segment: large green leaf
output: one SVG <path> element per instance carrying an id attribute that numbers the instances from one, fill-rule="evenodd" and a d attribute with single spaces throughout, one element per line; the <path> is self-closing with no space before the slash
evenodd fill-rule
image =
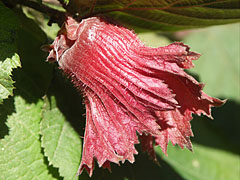
<path id="1" fill-rule="evenodd" d="M 14 82 L 11 77 L 13 68 L 16 68 L 21 66 L 19 56 L 15 53 L 17 52 L 16 39 L 17 29 L 19 28 L 19 24 L 18 20 L 13 12 L 7 8 L 5 8 L 1 1 L 0 4 L 0 10 L 1 14 L 0 19 L 0 103 L 10 95 L 13 95 L 13 91 L 14 87 L 13 84 Z"/>
<path id="2" fill-rule="evenodd" d="M 39 180 L 46 179 L 54 179 L 51 174 L 49 174 L 47 167 L 44 161 L 43 155 L 41 153 L 41 147 L 39 139 L 40 138 L 39 131 L 39 124 L 41 117 L 41 111 L 42 101 L 32 104 L 27 103 L 23 98 L 16 96 L 14 99 L 15 111 L 17 111 L 9 116 L 7 120 L 7 124 L 10 129 L 9 135 L 4 138 L 0 140 L 0 179 L 5 180 L 19 180 L 34 179 Z"/>
<path id="3" fill-rule="evenodd" d="M 149 1 L 143 0 L 115 0 L 111 1 L 107 0 L 92 0 L 88 1 L 82 0 L 70 0 L 69 4 L 70 8 L 78 12 L 82 17 L 86 16 L 85 17 L 97 14 L 104 14 L 109 16 L 113 18 L 119 22 L 135 28 L 141 29 L 161 31 L 172 31 L 192 28 L 203 27 L 214 25 L 229 23 L 238 22 L 240 18 L 240 13 L 239 4 L 238 0 L 196 0 L 192 1 L 186 0 L 180 1 L 176 0 L 166 1 L 153 0 Z"/>
<path id="4" fill-rule="evenodd" d="M 42 137 L 41 139 L 45 154 L 48 158 L 49 162 L 55 167 L 59 168 L 59 172 L 62 177 L 67 180 L 78 179 L 76 175 L 80 163 L 81 149 L 81 140 L 78 134 L 71 125 L 66 119 L 57 106 L 56 100 L 52 95 L 49 99 L 45 96 L 45 101 L 43 112 L 43 118 L 41 122 L 41 133 Z"/>
<path id="5" fill-rule="evenodd" d="M 195 68 L 190 71 L 197 74 L 202 82 L 206 84 L 204 91 L 213 96 L 224 98 L 230 98 L 236 101 L 240 102 L 240 68 L 239 64 L 240 54 L 239 55 L 240 43 L 239 24 L 234 24 L 236 25 L 231 25 L 215 27 L 210 28 L 199 31 L 193 32 L 192 34 L 188 35 L 184 42 L 190 45 L 194 51 L 196 51 L 202 54 L 202 55 L 198 61 L 194 62 Z"/>

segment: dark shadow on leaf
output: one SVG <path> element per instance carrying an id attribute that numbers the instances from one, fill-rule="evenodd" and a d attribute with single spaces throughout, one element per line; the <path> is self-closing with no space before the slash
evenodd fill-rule
<path id="1" fill-rule="evenodd" d="M 42 147 L 41 152 L 44 157 L 44 163 L 48 168 L 47 169 L 50 175 L 51 173 L 52 177 L 58 180 L 63 180 L 63 177 L 60 176 L 58 170 L 58 168 L 56 168 L 51 165 L 49 165 L 49 162 L 46 156 L 44 156 L 44 152 L 42 151 L 44 151 Z"/>
<path id="2" fill-rule="evenodd" d="M 212 120 L 204 116 L 200 117 L 195 116 L 194 119 L 191 124 L 192 124 L 193 134 L 194 132 L 194 138 L 192 138 L 192 141 L 203 145 L 232 152 L 238 154 L 239 154 L 240 145 L 239 136 L 240 138 L 239 127 L 240 127 L 239 114 L 240 104 L 232 100 L 228 100 L 223 106 L 217 108 L 213 108 L 212 111 L 212 115 L 214 119 L 215 120 Z M 224 98 L 219 98 L 222 99 L 226 99 Z"/>
<path id="3" fill-rule="evenodd" d="M 7 58 L 11 58 L 16 52 L 16 36 L 17 32 L 16 30 L 12 30 L 4 29 L 4 27 L 1 27 L 0 34 L 0 61 L 4 61 Z"/>
<path id="4" fill-rule="evenodd" d="M 52 66 L 45 62 L 46 57 L 47 53 L 42 51 L 40 47 L 47 42 L 47 37 L 37 24 L 32 20 L 26 17 L 23 12 L 19 9 L 15 9 L 15 12 L 19 19 L 21 27 L 17 32 L 17 43 L 18 53 L 20 57 L 22 68 L 19 68 L 13 71 L 13 78 L 16 83 L 13 85 L 17 88 L 14 91 L 14 95 L 18 95 L 22 97 L 28 103 L 36 103 L 45 93 L 48 87 L 51 80 L 52 70 Z"/>
<path id="5" fill-rule="evenodd" d="M 161 179 L 162 180 L 167 180 L 171 179 L 178 180 L 182 180 L 181 176 L 177 174 L 173 168 L 172 168 L 165 162 L 159 157 L 157 157 L 158 161 L 160 165 L 156 164 L 155 162 L 151 160 L 149 156 L 141 151 L 140 145 L 137 145 L 137 147 L 139 154 L 135 156 L 136 159 L 134 163 L 132 164 L 127 161 L 119 166 L 113 163 L 111 163 L 111 171 L 113 172 L 110 172 L 106 169 L 98 168 L 95 162 L 96 167 L 94 171 L 93 177 L 88 179 L 107 180 L 127 180 L 125 179 L 132 180 L 147 180 L 145 179 L 157 180 Z M 86 172 L 84 172 L 84 177 L 86 174 Z"/>
<path id="6" fill-rule="evenodd" d="M 12 96 L 11 98 L 7 99 L 4 100 L 2 104 L 0 104 L 0 139 L 4 138 L 4 136 L 8 134 L 9 130 L 6 124 L 7 119 L 8 117 L 9 116 L 13 114 L 15 110 L 14 105 L 14 101 Z"/>
<path id="7" fill-rule="evenodd" d="M 17 34 L 17 30 L 19 27 L 19 23 L 17 17 L 12 10 L 1 4 L 5 2 L 0 2 L 1 10 L 1 20 L 2 20 L 0 26 L 0 62 L 4 61 L 6 58 L 10 58 L 16 53 L 17 47 L 16 49 Z M 8 23 L 2 22 L 4 20 Z"/>
<path id="8" fill-rule="evenodd" d="M 54 96 L 56 100 L 56 105 L 66 119 L 71 125 L 75 131 L 79 134 L 80 138 L 84 136 L 85 119 L 84 115 L 85 111 L 83 103 L 83 97 L 82 97 L 80 92 L 74 87 L 69 78 L 65 77 L 62 72 L 62 71 L 58 69 L 57 65 L 56 65 L 53 71 L 53 77 L 49 88 L 47 92 L 47 96 L 50 101 L 51 98 L 49 97 Z M 78 178 L 81 179 L 89 179 L 89 177 L 87 174 L 83 174 Z"/>
<path id="9" fill-rule="evenodd" d="M 70 123 L 75 130 L 82 138 L 84 135 L 85 119 L 84 114 L 85 112 L 83 103 L 83 99 L 80 92 L 75 88 L 67 77 L 64 77 L 63 73 L 56 66 L 53 73 L 53 78 L 47 94 L 49 98 L 51 95 L 55 96 L 56 100 L 57 106 L 64 116 Z"/>
<path id="10" fill-rule="evenodd" d="M 212 108 L 212 116 L 214 119 L 212 120 L 205 116 L 194 116 L 194 118 L 191 122 L 193 132 L 194 136 L 191 140 L 196 143 L 211 147 L 228 151 L 239 154 L 240 144 L 239 138 L 240 138 L 239 128 L 240 126 L 239 115 L 240 103 L 237 102 L 229 98 L 224 105 L 220 107 Z M 198 75 L 194 73 L 187 71 L 187 73 L 194 77 L 197 81 L 201 81 Z M 227 99 L 226 97 L 217 97 L 222 100 Z"/>

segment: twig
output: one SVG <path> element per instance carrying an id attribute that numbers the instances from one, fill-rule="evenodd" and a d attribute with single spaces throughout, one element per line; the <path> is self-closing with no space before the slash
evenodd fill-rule
<path id="1" fill-rule="evenodd" d="M 7 4 L 13 6 L 19 4 L 17 5 L 21 5 L 32 8 L 33 9 L 43 13 L 49 16 L 50 17 L 49 24 L 50 25 L 55 22 L 58 23 L 59 26 L 61 26 L 64 21 L 66 17 L 66 13 L 64 12 L 59 11 L 51 8 L 47 6 L 33 1 L 27 0 L 9 0 L 4 2 Z"/>
<path id="2" fill-rule="evenodd" d="M 61 4 L 64 9 L 67 9 L 67 5 L 65 4 L 64 0 L 58 0 L 60 4 Z"/>

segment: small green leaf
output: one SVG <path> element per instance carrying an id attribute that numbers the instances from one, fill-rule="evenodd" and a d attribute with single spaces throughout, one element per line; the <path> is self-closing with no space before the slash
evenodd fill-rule
<path id="1" fill-rule="evenodd" d="M 59 168 L 59 174 L 67 180 L 79 179 L 76 175 L 80 163 L 81 151 L 81 140 L 78 134 L 72 127 L 66 119 L 58 108 L 56 102 L 55 98 L 52 96 L 48 99 L 46 96 L 44 102 L 43 118 L 41 122 L 41 131 L 42 139 L 41 137 L 42 145 L 44 149 L 44 154 L 48 157 L 49 163 L 53 165 L 54 167 Z"/>
<path id="2" fill-rule="evenodd" d="M 39 136 L 41 113 L 42 101 L 39 101 L 35 104 L 30 104 L 20 97 L 16 96 L 14 99 L 15 109 L 16 112 L 10 115 L 7 119 L 7 124 L 10 129 L 9 135 L 5 136 L 5 138 L 0 140 L 0 179 L 13 180 L 19 180 L 34 179 L 38 180 L 47 179 L 51 180 L 54 179 L 49 173 L 47 165 L 44 162 L 44 157 L 41 153 L 40 134 Z"/>
<path id="3" fill-rule="evenodd" d="M 212 25 L 216 25 L 230 23 L 239 22 L 240 18 L 240 14 L 239 3 L 235 0 L 199 0 L 189 1 L 185 0 L 181 1 L 165 1 L 153 0 L 149 1 L 143 0 L 133 0 L 135 1 L 127 0 L 107 0 L 101 1 L 91 0 L 87 1 L 83 0 L 70 0 L 69 5 L 70 9 L 73 9 L 78 12 L 82 16 L 90 16 L 98 14 L 104 14 L 111 17 L 116 21 L 127 25 L 138 30 L 172 31 L 194 28 L 204 27 Z"/>
<path id="4" fill-rule="evenodd" d="M 69 2 L 69 0 L 64 0 L 64 3 L 67 5 Z"/>
<path id="5" fill-rule="evenodd" d="M 4 102 L 3 101 L 3 99 L 6 99 L 10 94 L 11 96 L 13 95 L 13 91 L 14 87 L 13 84 L 14 82 L 11 77 L 12 73 L 11 73 L 13 68 L 16 68 L 21 66 L 20 60 L 18 55 L 16 53 L 12 58 L 8 58 L 3 62 L 0 61 L 0 96 L 0 103 Z"/>
<path id="6" fill-rule="evenodd" d="M 240 68 L 239 64 L 240 54 L 239 55 L 240 43 L 239 24 L 234 25 L 230 25 L 215 27 L 210 28 L 199 31 L 194 32 L 187 37 L 184 42 L 192 47 L 193 50 L 202 54 L 202 55 L 198 61 L 194 62 L 195 66 L 191 71 L 192 72 L 200 77 L 200 81 L 206 84 L 204 88 L 205 92 L 212 96 L 224 98 L 229 98 L 233 99 L 238 102 L 240 102 Z"/>

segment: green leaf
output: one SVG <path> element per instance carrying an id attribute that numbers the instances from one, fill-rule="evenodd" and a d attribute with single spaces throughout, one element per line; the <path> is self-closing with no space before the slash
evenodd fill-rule
<path id="1" fill-rule="evenodd" d="M 84 110 L 82 101 L 82 97 L 76 89 L 69 80 L 62 76 L 62 72 L 56 69 L 54 72 L 50 87 L 48 89 L 47 94 L 44 99 L 43 119 L 41 123 L 42 145 L 45 156 L 47 156 L 49 163 L 58 168 L 60 175 L 66 179 L 88 179 L 88 175 L 85 174 L 78 177 L 75 176 L 77 172 L 80 164 L 81 157 L 82 141 L 82 137 L 84 133 L 85 119 L 83 116 Z"/>
<path id="2" fill-rule="evenodd" d="M 212 148 L 205 146 L 197 144 L 193 144 L 194 149 L 193 153 L 185 149 L 183 150 L 177 147 L 170 145 L 168 147 L 168 158 L 163 154 L 160 148 L 156 148 L 157 153 L 161 155 L 161 157 L 173 167 L 183 177 L 188 180 L 227 180 L 225 179 L 238 180 L 239 178 L 239 156 L 219 149 Z"/>
<path id="3" fill-rule="evenodd" d="M 21 67 L 21 65 L 19 57 L 16 53 L 12 58 L 8 58 L 3 62 L 0 61 L 0 103 L 4 102 L 3 101 L 3 99 L 6 99 L 10 94 L 11 96 L 13 95 L 13 91 L 14 87 L 13 84 L 14 82 L 11 77 L 12 73 L 11 73 L 13 68 Z"/>
<path id="4" fill-rule="evenodd" d="M 77 179 L 76 175 L 78 168 L 80 164 L 81 157 L 82 141 L 81 137 L 83 136 L 84 132 L 84 128 L 85 118 L 83 118 L 84 108 L 83 110 L 82 98 L 79 92 L 73 87 L 72 83 L 62 76 L 62 72 L 55 70 L 53 76 L 50 87 L 48 88 L 47 95 L 44 99 L 43 119 L 41 123 L 42 145 L 44 152 L 48 159 L 50 164 L 59 169 L 60 175 L 66 179 Z M 82 179 L 85 177 L 81 175 L 79 178 Z"/>
<path id="5" fill-rule="evenodd" d="M 9 95 L 13 95 L 13 91 L 14 87 L 13 84 L 14 82 L 11 77 L 13 69 L 21 66 L 20 60 L 18 55 L 16 53 L 17 50 L 16 45 L 16 35 L 19 24 L 19 23 L 14 13 L 3 5 L 1 1 L 0 3 L 0 10 L 1 14 L 0 19 L 0 104 L 2 103 L 4 99 L 8 98 Z"/>
<path id="6" fill-rule="evenodd" d="M 59 168 L 59 172 L 62 177 L 67 180 L 78 179 L 76 175 L 80 163 L 81 149 L 81 140 L 78 134 L 72 127 L 58 108 L 55 99 L 52 95 L 49 99 L 45 97 L 43 114 L 43 118 L 41 122 L 41 131 L 42 139 L 41 137 L 42 145 L 44 149 L 44 153 L 48 158 L 49 163 L 53 165 L 54 167 Z"/>
<path id="7" fill-rule="evenodd" d="M 199 76 L 201 81 L 206 84 L 204 91 L 210 95 L 223 98 L 233 99 L 240 102 L 240 68 L 239 64 L 240 54 L 239 55 L 240 43 L 239 24 L 234 24 L 236 25 L 231 25 L 215 27 L 210 28 L 199 31 L 193 32 L 192 34 L 188 35 L 184 42 L 192 47 L 193 50 L 203 54 L 198 61 L 194 62 L 195 68 L 190 71 Z"/>
<path id="8" fill-rule="evenodd" d="M 29 18 L 33 20 L 37 23 L 39 23 L 39 25 L 44 32 L 49 38 L 51 41 L 52 42 L 55 38 L 56 37 L 58 32 L 60 28 L 56 23 L 51 24 L 51 26 L 48 25 L 49 19 L 50 21 L 49 17 L 33 9 L 28 8 L 24 7 L 23 10 L 24 14 Z"/>
<path id="9" fill-rule="evenodd" d="M 64 3 L 67 4 L 69 3 L 69 0 L 64 0 Z"/>
<path id="10" fill-rule="evenodd" d="M 153 0 L 149 1 L 143 0 L 134 0 L 136 1 L 128 0 L 115 0 L 111 1 L 107 0 L 101 1 L 89 0 L 91 1 L 79 0 L 70 0 L 69 5 L 70 9 L 73 9 L 78 12 L 82 16 L 89 16 L 99 14 L 104 14 L 111 17 L 118 22 L 128 25 L 129 27 L 136 28 L 139 30 L 172 31 L 194 28 L 204 27 L 212 25 L 216 25 L 230 23 L 239 22 L 240 18 L 240 14 L 239 3 L 237 0 L 198 0 L 190 1 L 186 0 L 180 1 L 165 1 Z"/>
<path id="11" fill-rule="evenodd" d="M 16 112 L 10 115 L 8 118 L 7 124 L 10 129 L 9 135 L 4 138 L 0 140 L 0 179 L 13 180 L 18 180 L 35 179 L 39 180 L 46 179 L 55 179 L 49 173 L 46 165 L 44 162 L 43 156 L 41 153 L 41 148 L 39 130 L 39 125 L 41 117 L 41 111 L 42 101 L 38 101 L 36 104 L 30 103 L 32 104 L 27 103 L 23 98 L 17 96 L 14 98 L 15 110 Z"/>

